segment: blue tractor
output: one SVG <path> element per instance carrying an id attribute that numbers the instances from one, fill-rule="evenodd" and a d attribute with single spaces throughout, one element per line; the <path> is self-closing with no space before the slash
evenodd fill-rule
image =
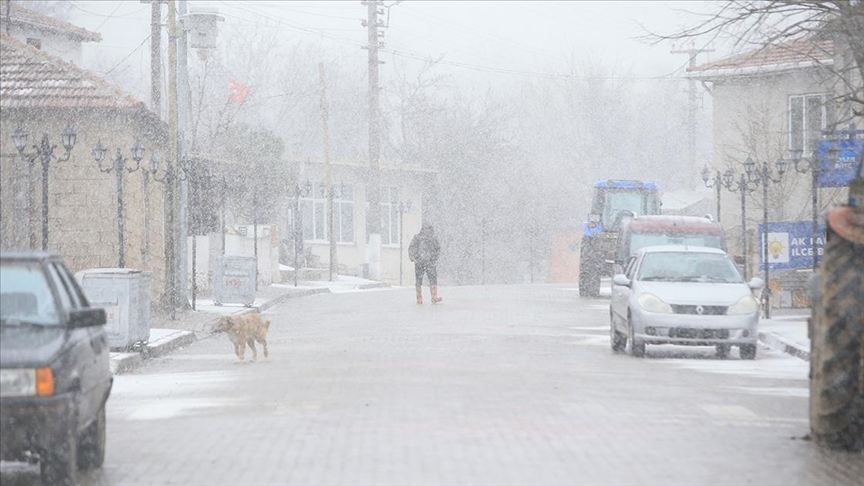
<path id="1" fill-rule="evenodd" d="M 657 186 L 652 182 L 625 180 L 602 180 L 594 183 L 594 192 L 592 208 L 587 221 L 583 223 L 583 233 L 580 249 L 579 280 L 580 296 L 595 297 L 599 295 L 601 275 L 611 275 L 612 267 L 608 255 L 615 250 L 621 221 L 626 217 L 660 214 L 660 205 Z"/>

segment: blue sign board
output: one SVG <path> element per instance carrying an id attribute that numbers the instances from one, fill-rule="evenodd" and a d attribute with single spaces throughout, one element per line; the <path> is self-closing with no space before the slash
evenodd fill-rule
<path id="1" fill-rule="evenodd" d="M 858 167 L 858 158 L 864 148 L 864 138 L 861 131 L 849 131 L 849 138 L 841 138 L 834 140 L 820 140 L 816 146 L 816 155 L 820 162 L 821 170 L 818 176 L 818 186 L 823 187 L 848 187 L 856 174 Z M 833 162 L 828 152 L 833 144 L 838 151 L 837 159 Z"/>
<path id="2" fill-rule="evenodd" d="M 812 268 L 813 243 L 812 232 L 812 221 L 804 221 L 802 222 L 769 222 L 767 237 L 769 270 Z M 817 262 L 821 260 L 823 252 L 825 237 L 825 226 L 820 224 L 818 228 L 818 235 L 816 242 Z M 759 252 L 760 270 L 764 270 L 765 265 L 764 258 L 764 246 L 766 242 L 764 224 L 759 223 L 759 230 L 760 247 Z"/>

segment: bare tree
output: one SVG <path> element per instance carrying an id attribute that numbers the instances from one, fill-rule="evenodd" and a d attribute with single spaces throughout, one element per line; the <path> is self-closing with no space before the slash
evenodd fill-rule
<path id="1" fill-rule="evenodd" d="M 690 40 L 709 43 L 718 39 L 731 39 L 736 47 L 768 47 L 794 49 L 797 54 L 811 57 L 814 62 L 823 66 L 833 77 L 836 84 L 837 100 L 842 110 L 837 123 L 844 123 L 864 116 L 864 34 L 864 1 L 858 0 L 734 0 L 726 2 L 718 2 L 716 10 L 707 14 L 694 14 L 701 18 L 692 26 L 671 34 L 648 33 L 646 39 L 656 42 L 667 40 Z M 833 41 L 833 63 L 823 62 L 825 51 L 817 41 L 828 39 Z M 802 48 L 802 43 L 793 41 L 808 41 L 807 48 Z"/>

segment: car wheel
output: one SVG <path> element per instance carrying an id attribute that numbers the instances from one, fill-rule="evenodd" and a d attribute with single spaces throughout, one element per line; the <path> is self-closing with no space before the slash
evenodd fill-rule
<path id="1" fill-rule="evenodd" d="M 100 467 L 104 463 L 106 435 L 106 422 L 105 405 L 103 405 L 96 418 L 79 437 L 78 444 L 78 467 L 81 469 L 91 469 Z"/>
<path id="2" fill-rule="evenodd" d="M 626 346 L 628 340 L 626 336 L 622 333 L 615 329 L 614 323 L 612 323 L 610 331 L 611 347 L 614 352 L 620 352 L 624 350 Z"/>
<path id="3" fill-rule="evenodd" d="M 731 346 L 727 344 L 717 344 L 716 347 L 716 354 L 718 358 L 722 359 L 726 359 L 729 355 L 731 348 Z"/>
<path id="4" fill-rule="evenodd" d="M 69 430 L 64 438 L 53 444 L 53 449 L 44 451 L 40 458 L 40 473 L 43 484 L 54 486 L 74 486 L 76 483 L 77 469 L 76 450 L 76 438 L 73 430 Z"/>
<path id="5" fill-rule="evenodd" d="M 741 359 L 752 360 L 756 358 L 757 348 L 755 344 L 743 344 L 739 346 L 739 352 Z"/>
<path id="6" fill-rule="evenodd" d="M 642 341 L 638 341 L 635 337 L 635 330 L 631 322 L 629 325 L 630 338 L 629 336 L 630 344 L 630 352 L 631 356 L 640 358 L 645 356 L 646 348 L 646 344 Z"/>

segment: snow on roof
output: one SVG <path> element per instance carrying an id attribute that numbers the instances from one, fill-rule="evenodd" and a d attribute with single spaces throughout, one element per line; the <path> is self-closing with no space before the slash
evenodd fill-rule
<path id="1" fill-rule="evenodd" d="M 834 50 L 833 41 L 828 40 L 798 39 L 782 43 L 767 46 L 743 53 L 734 55 L 687 69 L 688 77 L 702 79 L 713 79 L 773 73 L 833 64 Z"/>
<path id="2" fill-rule="evenodd" d="M 61 35 L 75 40 L 97 42 L 102 41 L 101 34 L 88 30 L 65 21 L 59 20 L 45 15 L 7 0 L 3 0 L 0 4 L 0 24 L 4 24 L 8 21 L 6 16 L 7 2 L 9 9 L 9 23 L 13 25 L 25 26 L 34 29 Z"/>
<path id="3" fill-rule="evenodd" d="M 6 34 L 0 34 L 0 96 L 0 108 L 73 108 L 96 107 L 129 107 L 144 106 L 141 102 L 103 79 L 88 71 L 38 49 L 33 48 Z"/>

